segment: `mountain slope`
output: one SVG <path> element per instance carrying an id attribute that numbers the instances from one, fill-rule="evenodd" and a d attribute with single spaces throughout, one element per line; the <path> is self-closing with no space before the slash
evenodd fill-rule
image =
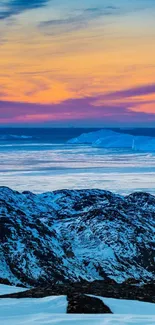
<path id="1" fill-rule="evenodd" d="M 111 278 L 118 282 L 122 282 L 130 278 L 142 281 L 154 280 L 155 272 L 154 262 L 155 252 L 155 197 L 145 193 L 134 193 L 125 198 L 107 191 L 97 190 L 65 190 L 46 193 L 36 195 L 30 192 L 19 193 L 8 188 L 0 187 L 0 207 L 1 237 L 0 258 L 0 278 L 2 283 L 7 281 L 13 284 L 36 285 L 42 285 L 50 283 L 54 280 L 60 282 L 65 280 L 78 281 L 82 279 L 89 281 Z"/>

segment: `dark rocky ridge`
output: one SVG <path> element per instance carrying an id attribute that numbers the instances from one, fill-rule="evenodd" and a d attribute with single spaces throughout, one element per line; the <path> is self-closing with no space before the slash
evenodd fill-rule
<path id="1" fill-rule="evenodd" d="M 112 281 L 94 281 L 92 282 L 82 281 L 78 283 L 70 283 L 56 284 L 50 285 L 46 287 L 41 287 L 35 288 L 22 292 L 4 295 L 0 295 L 0 298 L 41 298 L 49 296 L 66 295 L 72 299 L 73 299 L 78 295 L 91 295 L 104 297 L 111 298 L 132 300 L 136 300 L 148 302 L 155 303 L 155 284 L 154 282 L 142 285 L 137 285 L 130 283 L 126 283 L 119 284 Z"/>
<path id="2" fill-rule="evenodd" d="M 74 282 L 86 280 L 88 281 L 101 280 L 107 281 L 112 278 L 116 284 L 116 282 L 122 283 L 130 278 L 139 282 L 154 282 L 155 272 L 155 266 L 154 262 L 155 254 L 155 197 L 146 193 L 134 193 L 126 197 L 120 196 L 107 191 L 97 190 L 83 190 L 75 191 L 65 190 L 37 195 L 27 191 L 22 193 L 4 187 L 0 187 L 0 237 L 1 241 L 0 252 L 0 282 L 29 286 L 49 286 L 55 281 L 58 283 L 69 281 Z"/>

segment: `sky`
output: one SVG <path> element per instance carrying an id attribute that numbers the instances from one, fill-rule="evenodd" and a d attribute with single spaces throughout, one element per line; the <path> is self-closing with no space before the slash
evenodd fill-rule
<path id="1" fill-rule="evenodd" d="M 115 125 L 155 126 L 155 0 L 80 0 L 76 1 L 70 0 L 0 0 L 0 125 L 4 126 L 13 125 L 65 126 L 92 127 Z"/>

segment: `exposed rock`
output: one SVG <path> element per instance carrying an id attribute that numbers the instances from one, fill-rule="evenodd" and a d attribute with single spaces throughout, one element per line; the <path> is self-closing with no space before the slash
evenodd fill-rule
<path id="1" fill-rule="evenodd" d="M 114 283 L 110 283 L 103 281 L 97 281 L 91 282 L 84 281 L 77 283 L 72 283 L 54 284 L 47 287 L 40 287 L 32 289 L 27 291 L 4 295 L 0 297 L 1 298 L 41 298 L 54 295 L 54 296 L 61 295 L 66 295 L 70 297 L 77 295 L 90 295 L 106 297 L 112 298 L 123 299 L 136 300 L 155 303 L 155 283 L 151 283 L 142 285 L 133 285 L 125 283 L 120 284 Z"/>
<path id="2" fill-rule="evenodd" d="M 72 314 L 108 314 L 106 313 L 110 314 L 112 313 L 109 307 L 104 304 L 101 300 L 95 297 L 91 297 L 77 293 L 77 294 L 72 295 L 68 295 L 68 302 L 67 313 Z"/>

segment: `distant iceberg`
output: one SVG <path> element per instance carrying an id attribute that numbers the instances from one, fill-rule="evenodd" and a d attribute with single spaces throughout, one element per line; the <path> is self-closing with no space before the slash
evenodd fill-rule
<path id="1" fill-rule="evenodd" d="M 67 142 L 70 144 L 89 144 L 93 146 L 93 147 L 110 148 L 126 148 L 130 149 L 134 151 L 155 151 L 155 139 L 154 137 L 142 136 L 135 136 L 130 134 L 126 134 L 117 132 L 107 129 L 103 129 L 96 132 L 86 133 L 82 134 L 78 137 L 72 139 Z"/>
<path id="2" fill-rule="evenodd" d="M 118 135 L 121 133 L 117 133 L 111 130 L 105 129 L 97 131 L 96 132 L 84 133 L 79 136 L 80 137 L 74 138 L 68 141 L 68 143 L 73 144 L 91 144 L 96 141 L 102 138 L 104 138 L 110 136 L 115 136 L 116 134 Z"/>
<path id="3" fill-rule="evenodd" d="M 25 140 L 36 139 L 35 137 L 26 135 L 21 135 L 7 134 L 2 134 L 4 135 L 0 135 L 0 140 Z"/>

